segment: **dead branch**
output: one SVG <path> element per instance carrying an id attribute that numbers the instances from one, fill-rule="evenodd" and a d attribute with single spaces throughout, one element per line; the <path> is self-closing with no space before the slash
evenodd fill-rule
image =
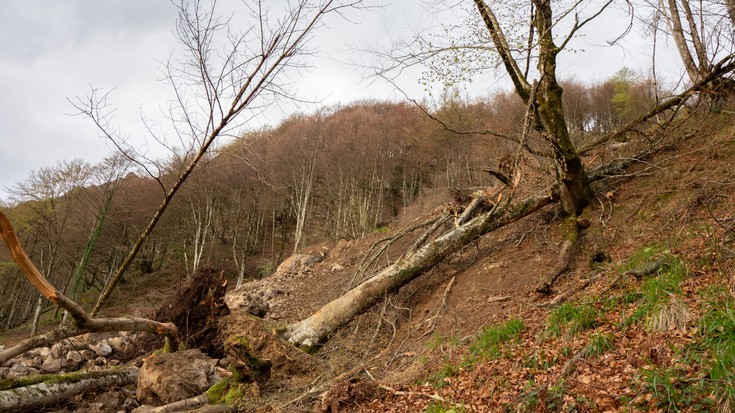
<path id="1" fill-rule="evenodd" d="M 447 308 L 447 301 L 448 295 L 452 288 L 457 277 L 452 277 L 445 289 L 441 299 L 428 315 L 427 315 L 422 324 L 427 321 L 430 321 L 430 325 L 422 335 L 421 338 L 426 336 L 430 334 L 435 330 L 437 322 L 442 311 Z"/>
<path id="2" fill-rule="evenodd" d="M 31 349 L 42 346 L 46 346 L 63 339 L 91 332 L 128 331 L 142 331 L 166 336 L 166 346 L 171 351 L 177 351 L 179 342 L 178 337 L 178 331 L 175 325 L 171 323 L 162 323 L 147 319 L 129 317 L 125 318 L 92 318 L 75 302 L 57 290 L 40 272 L 29 258 L 16 235 L 12 225 L 4 213 L 0 210 L 0 235 L 8 248 L 14 260 L 34 287 L 47 299 L 69 312 L 74 320 L 74 325 L 63 326 L 49 333 L 26 340 L 10 348 L 0 352 L 0 364 Z"/>
<path id="3" fill-rule="evenodd" d="M 390 246 L 408 234 L 426 226 L 432 225 L 433 231 L 440 223 L 444 223 L 450 217 L 446 213 L 438 217 L 433 217 L 404 229 L 393 235 L 379 240 L 372 244 L 355 271 L 349 283 L 345 287 L 345 292 L 360 282 L 364 281 L 363 276 L 384 254 Z M 380 246 L 376 251 L 373 250 Z"/>
<path id="4" fill-rule="evenodd" d="M 572 288 L 557 296 L 550 302 L 542 306 L 548 308 L 557 306 L 564 302 L 566 299 L 574 294 L 587 288 L 604 274 L 604 271 L 592 276 L 586 279 L 580 284 L 573 288 Z"/>
<path id="5" fill-rule="evenodd" d="M 289 342 L 308 349 L 317 347 L 326 340 L 331 333 L 357 315 L 365 311 L 386 294 L 396 290 L 427 271 L 450 254 L 456 251 L 477 237 L 519 220 L 558 199 L 555 190 L 547 193 L 533 196 L 512 204 L 509 196 L 502 199 L 492 210 L 477 216 L 460 227 L 452 229 L 414 252 L 408 254 L 387 267 L 371 278 L 316 311 L 312 316 L 288 326 L 283 334 Z"/>
<path id="6" fill-rule="evenodd" d="M 437 394 L 433 394 L 423 393 L 411 391 L 399 391 L 391 387 L 384 385 L 379 385 L 379 389 L 380 388 L 389 392 L 395 395 L 402 396 L 415 396 L 426 397 L 438 401 L 443 402 L 447 402 L 447 400 Z"/>
<path id="7" fill-rule="evenodd" d="M 57 405 L 82 392 L 109 387 L 121 387 L 136 383 L 138 375 L 138 368 L 123 368 L 102 371 L 80 372 L 62 376 L 56 375 L 41 375 L 27 378 L 26 382 L 30 381 L 35 383 L 30 385 L 8 389 L 0 391 L 0 413 L 15 413 L 35 410 L 48 405 Z"/>
<path id="8" fill-rule="evenodd" d="M 207 393 L 202 394 L 197 396 L 156 407 L 144 406 L 134 410 L 134 413 L 171 413 L 195 410 L 209 403 Z"/>

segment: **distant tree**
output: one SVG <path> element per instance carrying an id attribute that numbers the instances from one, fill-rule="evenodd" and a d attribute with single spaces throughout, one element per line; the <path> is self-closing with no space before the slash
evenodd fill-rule
<path id="1" fill-rule="evenodd" d="M 657 3 L 653 2 L 648 3 L 654 8 L 654 18 L 653 23 L 656 28 L 656 32 L 662 31 L 673 39 L 680 58 L 692 84 L 700 83 L 714 72 L 723 62 L 732 58 L 735 48 L 735 4 L 733 0 L 718 1 L 714 0 L 698 1 L 693 2 L 689 0 L 663 0 Z M 729 77 L 720 76 L 715 82 L 711 82 L 705 89 L 710 93 L 732 93 L 735 89 L 735 81 Z"/>

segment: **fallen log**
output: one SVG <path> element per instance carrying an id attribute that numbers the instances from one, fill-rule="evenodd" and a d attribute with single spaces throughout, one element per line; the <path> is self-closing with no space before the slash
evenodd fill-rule
<path id="1" fill-rule="evenodd" d="M 29 376 L 8 384 L 8 388 L 0 391 L 0 413 L 17 413 L 36 410 L 44 407 L 62 404 L 75 395 L 88 391 L 111 387 L 121 387 L 137 383 L 138 368 L 118 368 L 104 371 L 80 372 L 68 374 Z"/>
<path id="2" fill-rule="evenodd" d="M 548 193 L 529 197 L 514 204 L 510 203 L 511 195 L 502 199 L 489 211 L 479 215 L 460 226 L 453 228 L 433 241 L 406 255 L 371 278 L 324 306 L 308 318 L 288 326 L 283 333 L 284 338 L 291 343 L 308 351 L 317 349 L 333 332 L 359 314 L 365 311 L 388 293 L 395 291 L 422 274 L 450 254 L 458 250 L 475 238 L 519 220 L 556 200 L 558 195 L 554 190 Z"/>

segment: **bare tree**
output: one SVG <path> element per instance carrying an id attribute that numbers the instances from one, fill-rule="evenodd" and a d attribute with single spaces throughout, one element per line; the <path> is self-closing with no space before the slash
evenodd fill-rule
<path id="1" fill-rule="evenodd" d="M 652 23 L 656 32 L 662 31 L 670 36 L 673 40 L 681 60 L 692 83 L 696 84 L 700 82 L 715 70 L 718 63 L 730 58 L 735 51 L 735 2 L 728 0 L 724 2 L 712 0 L 693 2 L 689 0 L 660 0 L 656 3 L 652 2 L 647 3 L 654 9 L 654 17 Z M 720 77 L 705 88 L 709 93 L 732 92 L 735 85 L 732 79 L 725 77 Z M 660 22 L 664 24 L 662 28 Z"/>
<path id="2" fill-rule="evenodd" d="M 311 53 L 306 43 L 328 14 L 340 14 L 347 8 L 360 7 L 361 0 L 349 1 L 327 0 L 318 1 L 302 0 L 289 4 L 278 17 L 261 1 L 254 1 L 248 5 L 250 26 L 238 33 L 233 31 L 227 20 L 218 17 L 214 2 L 207 4 L 203 1 L 181 1 L 176 35 L 184 49 L 186 60 L 181 66 L 170 60 L 165 69 L 166 79 L 173 89 L 176 98 L 168 111 L 174 134 L 186 152 L 181 157 L 182 162 L 173 184 L 167 187 L 162 180 L 158 179 L 164 194 L 161 204 L 106 287 L 92 311 L 94 315 L 100 310 L 130 265 L 178 191 L 218 138 L 232 134 L 266 108 L 281 99 L 293 97 L 283 76 L 288 72 L 303 68 L 303 58 Z M 103 136 L 110 140 L 142 168 L 151 171 L 141 156 L 137 156 L 124 142 L 111 126 L 105 98 L 94 91 L 88 99 L 76 102 L 77 109 L 95 123 Z M 155 140 L 165 143 L 165 136 L 151 132 Z"/>
<path id="3" fill-rule="evenodd" d="M 106 287 L 93 310 L 88 314 L 76 303 L 58 291 L 35 267 L 21 246 L 8 219 L 0 212 L 0 232 L 17 262 L 33 285 L 44 297 L 66 309 L 74 319 L 74 323 L 21 343 L 0 353 L 1 363 L 30 349 L 91 331 L 138 330 L 167 335 L 170 349 L 176 350 L 178 336 L 175 326 L 143 319 L 125 318 L 104 319 L 95 317 L 131 264 L 178 191 L 203 160 L 218 138 L 232 134 L 275 101 L 293 97 L 284 76 L 289 72 L 304 67 L 304 58 L 312 52 L 306 45 L 327 14 L 340 14 L 348 8 L 360 8 L 361 0 L 350 1 L 328 0 L 316 1 L 304 0 L 288 3 L 277 16 L 274 7 L 268 7 L 261 1 L 250 2 L 247 8 L 250 26 L 238 33 L 230 29 L 229 21 L 216 16 L 215 3 L 196 0 L 180 2 L 176 34 L 184 49 L 185 62 L 179 66 L 173 58 L 165 67 L 166 79 L 172 87 L 176 98 L 168 112 L 176 138 L 180 140 L 184 149 L 181 166 L 173 183 L 169 185 L 151 169 L 145 158 L 131 150 L 112 126 L 106 96 L 94 90 L 87 99 L 80 99 L 74 104 L 83 116 L 87 116 L 98 127 L 101 134 L 115 144 L 128 159 L 157 178 L 164 195 L 159 207 Z M 164 143 L 162 134 L 153 137 Z"/>

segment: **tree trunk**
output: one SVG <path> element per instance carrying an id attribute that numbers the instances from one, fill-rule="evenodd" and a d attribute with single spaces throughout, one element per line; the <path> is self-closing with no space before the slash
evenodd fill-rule
<path id="1" fill-rule="evenodd" d="M 56 375 L 46 375 L 26 377 L 15 383 L 3 381 L 0 393 L 0 413 L 15 413 L 35 410 L 48 406 L 57 405 L 64 402 L 74 396 L 87 391 L 111 387 L 121 387 L 136 383 L 138 374 L 138 368 L 124 368 L 104 371 L 85 372 Z M 7 384 L 9 388 L 4 388 Z"/>
<path id="2" fill-rule="evenodd" d="M 324 306 L 308 318 L 288 326 L 283 336 L 290 342 L 306 350 L 312 350 L 320 345 L 338 328 L 369 308 L 386 294 L 397 290 L 435 265 L 448 255 L 458 250 L 475 238 L 520 219 L 553 202 L 556 198 L 556 192 L 527 198 L 517 203 L 511 205 L 508 199 L 501 201 L 493 210 L 480 215 L 461 226 L 453 229 L 381 271 L 376 275 Z"/>
<path id="3" fill-rule="evenodd" d="M 30 332 L 30 337 L 34 337 L 37 334 L 41 314 L 43 306 L 43 297 L 39 295 L 36 302 L 32 324 Z"/>

